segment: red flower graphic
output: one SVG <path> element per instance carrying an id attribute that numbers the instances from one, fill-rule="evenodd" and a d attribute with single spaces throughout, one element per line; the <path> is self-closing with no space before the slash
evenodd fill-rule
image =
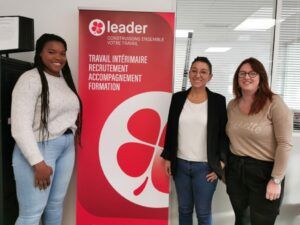
<path id="1" fill-rule="evenodd" d="M 94 33 L 99 34 L 101 33 L 104 27 L 102 23 L 100 22 L 98 22 L 94 21 L 92 27 L 93 28 L 91 28 Z"/>
<path id="2" fill-rule="evenodd" d="M 150 180 L 155 188 L 159 191 L 165 193 L 169 192 L 169 181 L 164 172 L 163 161 L 160 156 L 165 136 L 165 132 L 166 126 L 161 133 L 161 121 L 157 112 L 151 109 L 143 109 L 134 113 L 129 119 L 127 126 L 131 135 L 143 143 L 129 142 L 120 146 L 117 155 L 117 160 L 120 167 L 128 176 L 134 177 L 138 177 L 146 173 L 146 179 L 133 191 L 134 195 L 140 195 Z"/>

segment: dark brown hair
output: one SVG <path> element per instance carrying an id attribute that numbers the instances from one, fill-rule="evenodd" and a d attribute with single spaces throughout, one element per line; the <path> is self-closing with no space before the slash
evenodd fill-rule
<path id="1" fill-rule="evenodd" d="M 197 62 L 202 62 L 207 64 L 209 68 L 209 73 L 212 74 L 212 65 L 208 58 L 207 57 L 203 57 L 197 56 L 193 61 L 191 65 L 191 68 L 193 64 Z"/>
<path id="2" fill-rule="evenodd" d="M 256 58 L 250 57 L 241 62 L 237 69 L 236 69 L 233 80 L 233 92 L 235 96 L 235 101 L 237 102 L 242 96 L 242 92 L 240 87 L 239 86 L 238 81 L 239 77 L 238 74 L 240 71 L 240 69 L 243 65 L 248 63 L 256 73 L 258 73 L 259 78 L 259 83 L 257 92 L 255 94 L 254 100 L 251 106 L 251 108 L 249 112 L 249 115 L 259 113 L 265 105 L 268 99 L 269 100 L 271 101 L 274 94 L 270 89 L 268 81 L 268 78 L 267 73 L 262 63 L 258 60 Z"/>

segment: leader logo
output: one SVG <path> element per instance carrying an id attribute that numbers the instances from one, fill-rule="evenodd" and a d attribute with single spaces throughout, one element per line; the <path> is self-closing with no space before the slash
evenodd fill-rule
<path id="1" fill-rule="evenodd" d="M 105 25 L 103 21 L 99 19 L 95 19 L 91 21 L 89 25 L 89 30 L 92 35 L 97 36 L 101 36 L 105 31 Z"/>
<path id="2" fill-rule="evenodd" d="M 137 24 L 136 22 L 132 21 L 126 24 L 120 23 L 114 23 L 108 20 L 105 24 L 102 20 L 98 19 L 94 19 L 90 22 L 89 26 L 89 30 L 92 35 L 97 36 L 101 36 L 105 31 L 110 34 L 145 34 L 147 31 L 148 25 Z"/>

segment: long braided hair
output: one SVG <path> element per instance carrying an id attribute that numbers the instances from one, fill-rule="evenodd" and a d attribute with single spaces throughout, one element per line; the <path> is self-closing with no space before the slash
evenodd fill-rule
<path id="1" fill-rule="evenodd" d="M 59 36 L 52 34 L 45 33 L 37 40 L 36 45 L 36 49 L 34 59 L 34 67 L 38 70 L 40 77 L 42 85 L 41 100 L 41 110 L 40 129 L 41 133 L 40 134 L 42 137 L 42 142 L 49 137 L 48 125 L 49 105 L 49 89 L 47 80 L 44 72 L 45 66 L 40 55 L 43 49 L 47 42 L 54 41 L 61 42 L 64 46 L 65 50 L 67 50 L 67 45 L 65 40 Z M 78 115 L 76 123 L 77 127 L 76 136 L 76 140 L 81 144 L 81 138 L 80 140 L 81 135 L 82 125 L 82 103 L 80 98 L 77 92 L 72 78 L 71 71 L 69 67 L 67 60 L 65 65 L 62 69 L 62 74 L 66 82 L 70 89 L 74 92 L 77 97 L 79 101 L 80 107 L 80 111 Z"/>

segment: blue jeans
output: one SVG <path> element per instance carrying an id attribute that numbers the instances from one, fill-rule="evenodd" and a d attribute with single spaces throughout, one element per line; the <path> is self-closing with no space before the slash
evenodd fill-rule
<path id="1" fill-rule="evenodd" d="M 53 174 L 51 177 L 51 184 L 47 189 L 41 190 L 34 186 L 34 172 L 32 167 L 24 157 L 17 145 L 15 145 L 13 156 L 13 167 L 16 183 L 17 195 L 19 206 L 19 216 L 16 221 L 15 225 L 39 225 L 42 216 L 43 225 L 57 225 L 61 224 L 63 209 L 63 203 L 64 199 L 72 173 L 74 165 L 75 154 L 74 147 L 74 138 L 73 134 L 66 134 L 54 139 L 43 142 L 45 144 L 39 143 L 38 144 L 45 161 L 53 170 Z"/>
<path id="2" fill-rule="evenodd" d="M 178 199 L 179 211 L 179 225 L 193 225 L 193 211 L 195 206 L 198 222 L 199 225 L 211 225 L 212 223 L 211 207 L 213 195 L 215 191 L 217 183 L 217 179 L 213 182 L 208 182 L 206 177 L 208 173 L 212 172 L 210 168 L 206 162 L 193 162 L 184 160 L 177 158 L 177 168 L 176 173 L 174 176 L 175 185 Z"/>

